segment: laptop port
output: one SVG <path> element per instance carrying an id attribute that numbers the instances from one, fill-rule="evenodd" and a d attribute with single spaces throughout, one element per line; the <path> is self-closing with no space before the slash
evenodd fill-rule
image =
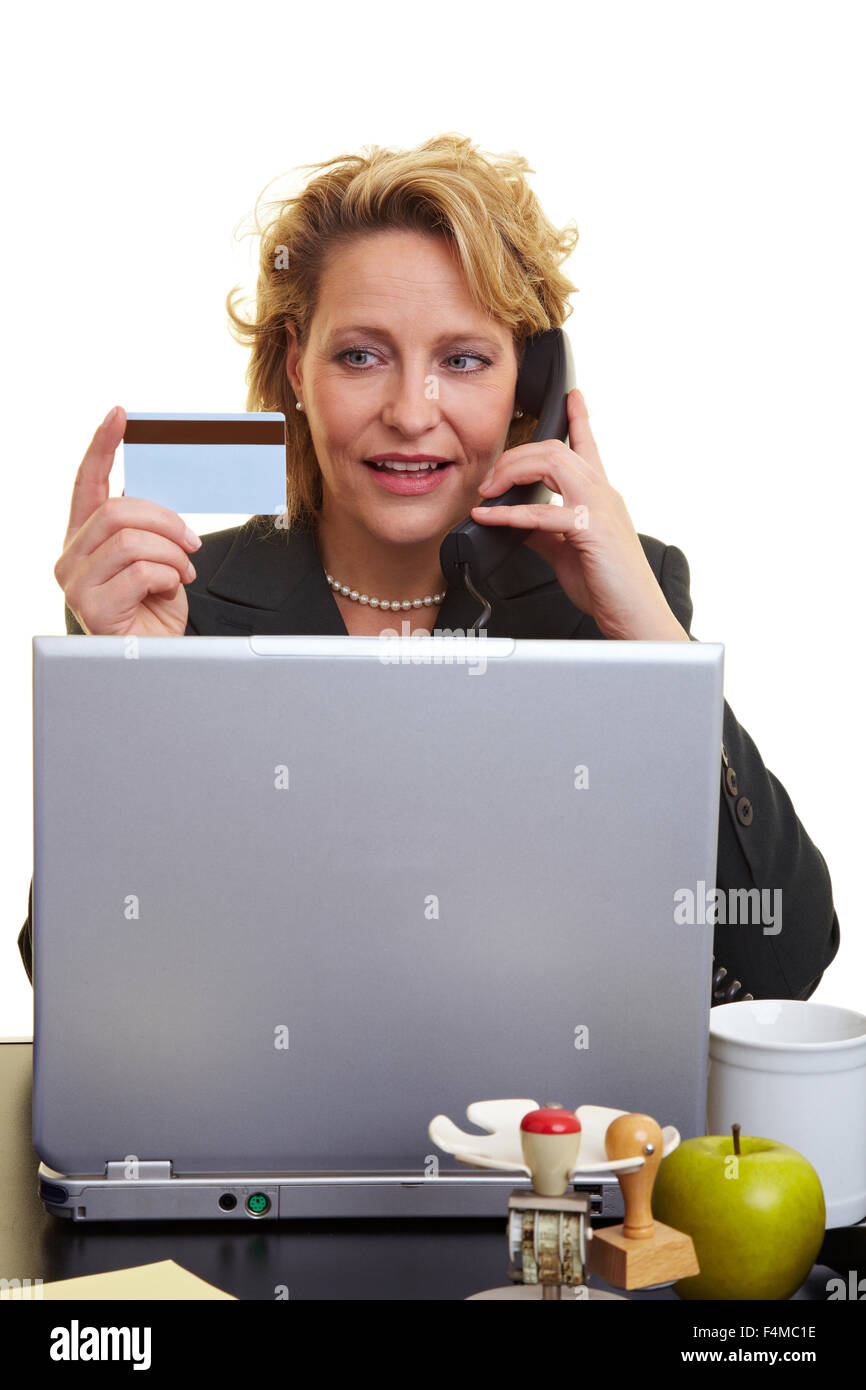
<path id="1" fill-rule="evenodd" d="M 237 1204 L 237 1199 L 234 1194 L 228 1192 L 222 1194 L 219 1199 L 218 1206 L 224 1211 L 229 1211 L 234 1210 Z"/>
<path id="2" fill-rule="evenodd" d="M 261 1216 L 267 1213 L 270 1208 L 271 1204 L 269 1197 L 264 1193 L 258 1192 L 250 1195 L 246 1201 L 246 1208 L 249 1213 L 254 1216 Z"/>

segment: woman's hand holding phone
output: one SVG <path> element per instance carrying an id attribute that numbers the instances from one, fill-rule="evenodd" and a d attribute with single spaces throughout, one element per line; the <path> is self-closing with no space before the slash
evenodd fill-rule
<path id="1" fill-rule="evenodd" d="M 517 485 L 539 481 L 563 499 L 563 508 L 545 503 L 472 508 L 472 519 L 484 524 L 513 526 L 532 530 L 524 543 L 547 559 L 562 588 L 576 608 L 591 615 L 605 638 L 617 640 L 690 640 L 668 604 L 650 566 L 621 495 L 610 486 L 591 430 L 585 400 L 576 388 L 568 393 L 569 444 L 558 440 L 530 442 L 505 451 L 479 489 L 485 497 L 496 497 Z"/>
<path id="2" fill-rule="evenodd" d="M 75 482 L 63 551 L 53 570 L 68 606 L 87 635 L 184 636 L 188 619 L 188 601 L 184 585 L 196 577 L 189 557 L 202 543 L 176 512 L 141 498 L 109 498 L 109 474 L 126 426 L 124 409 L 116 406 L 96 431 L 79 468 Z"/>

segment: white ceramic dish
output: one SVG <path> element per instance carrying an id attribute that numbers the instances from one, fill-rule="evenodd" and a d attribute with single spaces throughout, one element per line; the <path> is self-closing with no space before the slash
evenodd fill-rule
<path id="1" fill-rule="evenodd" d="M 438 1115 L 431 1121 L 428 1132 L 431 1139 L 438 1147 L 469 1166 L 518 1172 L 531 1177 L 529 1168 L 523 1161 L 520 1137 L 520 1124 L 526 1113 L 541 1107 L 532 1099 L 500 1099 L 472 1103 L 467 1107 L 466 1116 L 470 1123 L 488 1131 L 484 1136 L 462 1130 L 446 1116 Z M 604 1143 L 606 1131 L 612 1121 L 627 1112 L 602 1106 L 584 1105 L 575 1111 L 581 1126 L 579 1161 L 572 1170 L 571 1177 L 590 1182 L 594 1177 L 637 1171 L 645 1163 L 642 1156 L 626 1160 L 607 1160 Z M 664 1143 L 663 1157 L 674 1151 L 680 1141 L 679 1132 L 672 1126 L 662 1127 Z"/>

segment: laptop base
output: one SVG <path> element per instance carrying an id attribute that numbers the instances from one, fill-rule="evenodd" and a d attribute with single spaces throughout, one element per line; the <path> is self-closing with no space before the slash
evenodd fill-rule
<path id="1" fill-rule="evenodd" d="M 76 1221 L 175 1220 L 256 1221 L 358 1218 L 507 1218 L 508 1197 L 512 1191 L 531 1191 L 531 1184 L 507 1175 L 448 1173 L 429 1178 L 410 1173 L 256 1174 L 172 1176 L 171 1165 L 148 1165 L 148 1169 L 165 1168 L 162 1174 L 132 1179 L 116 1176 L 66 1176 L 41 1163 L 38 1170 L 40 1199 L 48 1212 Z M 622 1218 L 622 1192 L 616 1180 L 575 1184 L 572 1190 L 590 1195 L 592 1216 Z"/>

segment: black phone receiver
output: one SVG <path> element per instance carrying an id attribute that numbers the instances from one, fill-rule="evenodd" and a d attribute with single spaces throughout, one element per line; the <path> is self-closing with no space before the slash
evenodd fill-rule
<path id="1" fill-rule="evenodd" d="M 552 329 L 533 336 L 527 340 L 516 386 L 516 405 L 538 419 L 531 441 L 568 438 L 566 396 L 576 383 L 573 360 L 569 340 L 561 329 Z M 492 608 L 478 589 L 483 583 L 531 532 L 526 528 L 482 526 L 470 517 L 448 533 L 440 548 L 440 566 L 447 583 L 461 582 L 487 608 L 476 627 L 486 622 Z M 498 497 L 485 498 L 480 506 L 504 506 L 542 502 L 549 503 L 553 494 L 541 481 L 517 485 Z"/>

